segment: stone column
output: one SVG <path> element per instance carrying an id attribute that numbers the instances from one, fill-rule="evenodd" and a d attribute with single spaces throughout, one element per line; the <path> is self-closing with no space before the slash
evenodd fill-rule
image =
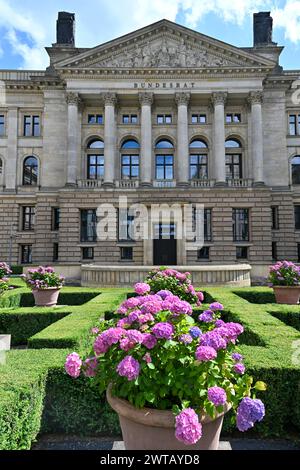
<path id="1" fill-rule="evenodd" d="M 248 100 L 249 104 L 251 107 L 251 125 L 252 147 L 252 163 L 254 183 L 255 186 L 259 186 L 264 185 L 263 157 L 263 139 L 262 116 L 262 105 L 263 93 L 260 91 L 254 91 L 249 93 Z"/>
<path id="2" fill-rule="evenodd" d="M 103 94 L 104 106 L 105 106 L 104 127 L 104 183 L 103 183 L 105 187 L 113 187 L 115 178 L 116 152 L 116 129 L 115 112 L 115 108 L 117 101 L 117 97 L 115 93 L 108 92 Z"/>
<path id="3" fill-rule="evenodd" d="M 183 92 L 181 93 L 176 93 L 175 98 L 178 107 L 177 122 L 177 166 L 176 164 L 177 172 L 177 180 L 179 186 L 187 186 L 189 181 L 189 150 L 188 127 L 188 105 L 190 98 L 190 94 Z"/>
<path id="4" fill-rule="evenodd" d="M 79 95 L 76 93 L 71 92 L 67 93 L 68 115 L 68 151 L 67 174 L 67 184 L 72 186 L 76 185 L 77 175 L 77 157 L 78 147 L 79 131 L 78 127 L 79 117 L 79 112 L 78 108 L 81 102 Z"/>
<path id="5" fill-rule="evenodd" d="M 16 189 L 17 159 L 17 153 L 18 131 L 18 108 L 9 108 L 7 114 L 7 158 L 5 164 L 5 176 L 4 184 L 6 190 L 13 191 Z M 23 174 L 23 169 L 20 161 L 18 174 L 22 173 L 21 174 L 20 182 L 22 180 Z"/>
<path id="6" fill-rule="evenodd" d="M 153 101 L 153 93 L 144 92 L 139 94 L 139 99 L 141 107 L 141 148 L 140 163 L 140 167 L 141 177 L 140 175 L 141 186 L 151 186 L 152 182 L 152 127 L 151 108 Z"/>
<path id="7" fill-rule="evenodd" d="M 214 122 L 213 126 L 214 146 L 214 154 L 213 169 L 214 177 L 216 180 L 216 186 L 224 186 L 226 183 L 225 156 L 225 119 L 224 110 L 227 97 L 227 93 L 221 92 L 217 92 L 212 94 L 212 102 L 214 109 Z"/>

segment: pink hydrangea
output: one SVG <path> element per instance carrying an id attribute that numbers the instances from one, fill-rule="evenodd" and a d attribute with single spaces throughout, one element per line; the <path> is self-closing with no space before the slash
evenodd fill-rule
<path id="1" fill-rule="evenodd" d="M 152 360 L 151 356 L 149 352 L 147 352 L 143 357 L 143 359 L 147 364 L 152 362 Z"/>
<path id="2" fill-rule="evenodd" d="M 197 360 L 200 361 L 206 362 L 215 359 L 217 356 L 217 351 L 213 348 L 209 346 L 199 346 L 196 351 L 195 355 Z"/>
<path id="3" fill-rule="evenodd" d="M 130 319 L 129 321 L 129 317 L 127 317 L 120 319 L 117 323 L 117 327 L 119 327 L 123 329 L 124 328 L 128 328 L 131 324 Z"/>
<path id="4" fill-rule="evenodd" d="M 127 318 L 130 323 L 132 323 L 136 321 L 138 321 L 139 315 L 140 315 L 140 311 L 139 310 L 135 310 L 133 311 L 129 314 Z"/>
<path id="5" fill-rule="evenodd" d="M 96 335 L 97 334 L 99 333 L 99 328 L 95 327 L 94 327 L 91 329 L 91 333 Z"/>
<path id="6" fill-rule="evenodd" d="M 150 313 L 151 314 L 155 314 L 162 310 L 162 301 L 155 300 L 153 301 L 148 301 L 144 303 L 143 304 L 141 307 L 141 312 L 144 314 Z"/>
<path id="7" fill-rule="evenodd" d="M 127 351 L 126 352 L 135 347 L 136 343 L 133 341 L 131 341 L 127 338 L 122 338 L 120 341 L 120 349 L 125 350 L 123 351 Z"/>
<path id="8" fill-rule="evenodd" d="M 141 344 L 143 342 L 144 336 L 141 332 L 135 329 L 131 329 L 126 331 L 126 337 L 132 342 Z"/>
<path id="9" fill-rule="evenodd" d="M 123 306 L 127 309 L 132 309 L 140 305 L 140 301 L 138 297 L 132 297 L 123 302 L 122 306 Z"/>
<path id="10" fill-rule="evenodd" d="M 135 291 L 138 295 L 143 295 L 149 292 L 150 292 L 150 286 L 146 283 L 136 283 L 134 287 Z"/>
<path id="11" fill-rule="evenodd" d="M 143 314 L 139 315 L 138 319 L 138 323 L 141 325 L 145 324 L 146 323 L 155 321 L 154 320 L 154 316 L 153 318 L 152 314 L 148 313 L 147 314 Z"/>
<path id="12" fill-rule="evenodd" d="M 202 302 L 204 301 L 204 294 L 201 292 L 197 292 L 196 295 L 199 301 Z"/>
<path id="13" fill-rule="evenodd" d="M 83 371 L 85 376 L 88 377 L 95 377 L 97 373 L 98 362 L 96 357 L 92 357 L 86 359 L 83 364 Z"/>
<path id="14" fill-rule="evenodd" d="M 79 377 L 81 369 L 82 363 L 82 361 L 79 355 L 75 352 L 73 352 L 67 356 L 65 364 L 65 369 L 68 375 L 69 375 L 74 378 L 75 378 Z"/>
<path id="15" fill-rule="evenodd" d="M 134 380 L 139 376 L 140 370 L 140 365 L 138 361 L 128 354 L 118 365 L 116 369 L 119 375 L 123 377 L 127 377 L 128 381 L 130 381 Z"/>
<path id="16" fill-rule="evenodd" d="M 127 313 L 127 308 L 124 306 L 122 305 L 118 308 L 117 313 L 119 314 L 126 315 Z"/>
<path id="17" fill-rule="evenodd" d="M 224 308 L 222 304 L 218 302 L 213 302 L 215 303 L 210 304 L 209 308 L 212 310 L 223 310 L 223 308 Z"/>
<path id="18" fill-rule="evenodd" d="M 183 410 L 180 414 L 176 416 L 175 437 L 180 441 L 187 445 L 192 445 L 196 443 L 202 436 L 202 426 L 195 411 L 191 408 L 186 408 L 188 409 Z"/>
<path id="19" fill-rule="evenodd" d="M 145 333 L 144 336 L 142 344 L 148 349 L 152 349 L 156 346 L 157 342 L 157 340 L 155 336 L 149 333 Z"/>
<path id="20" fill-rule="evenodd" d="M 192 315 L 192 308 L 189 302 L 185 301 L 183 301 L 179 299 L 178 301 L 174 302 L 170 308 L 170 310 L 172 313 L 177 315 L 182 314 Z"/>
<path id="21" fill-rule="evenodd" d="M 155 324 L 152 329 L 153 334 L 159 339 L 167 339 L 167 340 L 171 339 L 172 336 L 174 332 L 174 328 L 173 325 L 167 322 L 160 322 L 156 324 Z"/>
<path id="22" fill-rule="evenodd" d="M 218 329 L 215 329 L 203 334 L 200 338 L 200 345 L 203 346 L 209 346 L 216 350 L 217 351 L 221 349 L 226 349 L 227 344 L 225 339 L 219 334 Z"/>
<path id="23" fill-rule="evenodd" d="M 94 343 L 94 350 L 96 355 L 99 355 L 107 352 L 107 351 L 112 344 L 116 344 L 125 334 L 126 332 L 127 331 L 120 327 L 115 327 L 117 328 L 110 328 L 99 335 L 96 339 Z"/>
<path id="24" fill-rule="evenodd" d="M 240 363 L 236 363 L 233 368 L 236 373 L 240 375 L 243 375 L 245 371 L 245 367 L 244 364 Z"/>

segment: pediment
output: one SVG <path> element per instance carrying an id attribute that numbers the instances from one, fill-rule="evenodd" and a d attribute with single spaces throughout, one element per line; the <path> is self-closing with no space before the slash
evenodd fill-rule
<path id="1" fill-rule="evenodd" d="M 222 67 L 236 68 L 245 67 L 275 67 L 274 62 L 204 35 L 163 19 L 162 21 L 84 52 L 72 58 L 60 62 L 54 65 L 60 69 L 90 69 L 127 69 L 154 68 L 158 69 L 179 68 L 199 68 Z"/>

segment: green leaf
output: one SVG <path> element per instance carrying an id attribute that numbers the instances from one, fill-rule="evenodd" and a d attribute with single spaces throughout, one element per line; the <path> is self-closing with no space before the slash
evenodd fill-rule
<path id="1" fill-rule="evenodd" d="M 148 363 L 147 366 L 148 368 L 153 370 L 154 368 L 155 370 L 155 365 L 152 363 Z"/>

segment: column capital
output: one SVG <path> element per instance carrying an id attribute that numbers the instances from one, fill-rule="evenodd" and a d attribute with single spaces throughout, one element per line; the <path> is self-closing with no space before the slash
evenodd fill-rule
<path id="1" fill-rule="evenodd" d="M 106 92 L 102 94 L 102 98 L 104 102 L 105 105 L 111 105 L 115 106 L 117 103 L 117 94 L 112 92 Z"/>
<path id="2" fill-rule="evenodd" d="M 227 96 L 228 96 L 227 92 L 213 92 L 211 98 L 211 102 L 214 106 L 220 104 L 226 105 L 225 104 L 227 100 Z"/>
<path id="3" fill-rule="evenodd" d="M 254 90 L 256 91 L 251 91 L 248 96 L 247 100 L 248 100 L 249 105 L 256 104 L 261 104 L 263 100 L 263 92 L 259 90 Z"/>
<path id="4" fill-rule="evenodd" d="M 74 105 L 80 105 L 81 101 L 81 99 L 78 93 L 72 92 L 67 92 L 66 97 L 67 104 Z"/>
<path id="5" fill-rule="evenodd" d="M 190 98 L 190 93 L 184 92 L 179 92 L 175 94 L 175 101 L 179 107 L 179 105 L 185 105 L 187 106 L 189 102 Z"/>
<path id="6" fill-rule="evenodd" d="M 154 97 L 153 98 L 153 93 L 149 92 L 142 92 L 138 94 L 139 98 L 139 101 L 141 105 L 150 105 L 150 107 L 153 103 Z"/>

